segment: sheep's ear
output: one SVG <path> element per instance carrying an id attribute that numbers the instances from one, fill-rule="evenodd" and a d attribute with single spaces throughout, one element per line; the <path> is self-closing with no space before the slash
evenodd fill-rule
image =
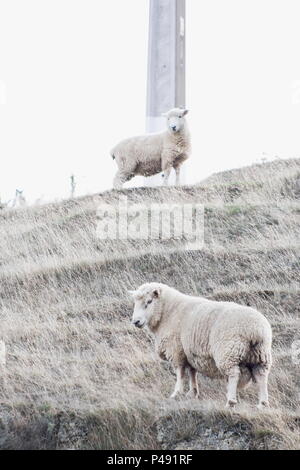
<path id="1" fill-rule="evenodd" d="M 187 110 L 186 108 L 183 113 L 183 116 L 186 116 L 189 112 L 188 108 Z"/>
<path id="2" fill-rule="evenodd" d="M 160 289 L 158 288 L 157 288 L 153 290 L 153 297 L 155 298 L 159 298 L 161 293 Z"/>
<path id="3" fill-rule="evenodd" d="M 128 293 L 133 297 L 135 297 L 137 293 L 137 291 L 135 290 L 128 290 Z"/>

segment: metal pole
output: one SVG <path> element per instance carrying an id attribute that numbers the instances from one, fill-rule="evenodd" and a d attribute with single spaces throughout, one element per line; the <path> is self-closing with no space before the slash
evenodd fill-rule
<path id="1" fill-rule="evenodd" d="M 165 119 L 160 115 L 174 107 L 185 107 L 185 26 L 186 4 L 185 0 L 150 0 L 148 68 L 146 132 L 159 132 L 165 128 Z M 161 175 L 156 175 L 155 177 L 145 178 L 145 186 L 154 186 L 161 185 L 162 181 Z"/>

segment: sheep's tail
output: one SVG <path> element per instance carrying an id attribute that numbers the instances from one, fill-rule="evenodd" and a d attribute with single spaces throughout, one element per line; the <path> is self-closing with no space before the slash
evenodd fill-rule
<path id="1" fill-rule="evenodd" d="M 267 341 L 264 339 L 260 340 L 262 341 L 250 341 L 250 347 L 249 362 L 253 365 L 260 365 L 271 366 L 272 362 L 271 344 Z"/>

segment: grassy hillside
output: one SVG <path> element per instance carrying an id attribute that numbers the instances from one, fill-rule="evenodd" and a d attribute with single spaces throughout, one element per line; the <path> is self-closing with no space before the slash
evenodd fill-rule
<path id="1" fill-rule="evenodd" d="M 300 448 L 300 366 L 292 361 L 292 343 L 300 338 L 300 245 L 300 159 L 270 163 L 214 175 L 197 186 L 177 188 L 143 188 L 110 192 L 55 204 L 19 210 L 0 212 L 1 241 L 0 246 L 0 338 L 6 342 L 7 364 L 0 374 L 0 448 L 179 448 Z M 148 281 L 164 282 L 186 293 L 203 295 L 217 300 L 232 300 L 259 308 L 271 322 L 274 333 L 274 364 L 270 378 L 270 393 L 271 409 L 260 413 L 255 408 L 256 395 L 254 387 L 241 394 L 241 402 L 234 413 L 225 409 L 225 383 L 199 377 L 201 400 L 172 400 L 168 398 L 175 381 L 172 367 L 156 359 L 151 336 L 145 331 L 137 331 L 130 323 L 133 304 L 126 291 Z M 185 251 L 178 241 L 163 242 L 101 241 L 96 237 L 97 209 L 100 203 L 118 204 L 119 194 L 128 196 L 129 203 L 174 202 L 195 202 L 205 204 L 205 244 L 203 250 Z"/>

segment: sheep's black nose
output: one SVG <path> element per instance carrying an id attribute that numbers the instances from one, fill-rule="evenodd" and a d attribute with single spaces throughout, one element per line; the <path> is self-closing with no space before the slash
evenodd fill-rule
<path id="1" fill-rule="evenodd" d="M 176 131 L 176 126 L 172 126 L 172 130 L 175 131 Z"/>
<path id="2" fill-rule="evenodd" d="M 137 321 L 134 321 L 134 325 L 137 327 L 141 326 L 140 325 L 140 321 L 139 320 L 135 320 Z"/>

